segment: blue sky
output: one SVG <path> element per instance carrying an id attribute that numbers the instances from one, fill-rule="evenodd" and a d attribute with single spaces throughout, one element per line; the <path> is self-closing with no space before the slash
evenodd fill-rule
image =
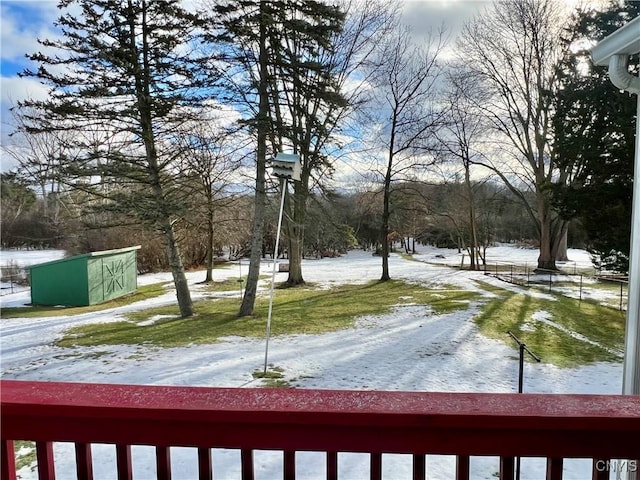
<path id="1" fill-rule="evenodd" d="M 0 83 L 0 93 L 1 105 L 0 114 L 2 143 L 5 144 L 12 129 L 9 108 L 19 100 L 28 96 L 36 96 L 43 95 L 46 91 L 38 82 L 31 79 L 20 79 L 17 73 L 32 65 L 24 55 L 28 52 L 35 52 L 41 49 L 37 42 L 37 38 L 52 38 L 56 35 L 53 23 L 59 14 L 56 1 L 44 0 L 28 0 L 14 1 L 0 0 L 0 50 L 1 54 L 0 69 L 1 76 Z M 6 158 L 2 157 L 2 170 L 4 170 Z"/>
<path id="2" fill-rule="evenodd" d="M 3 78 L 14 75 L 28 65 L 25 53 L 39 50 L 36 38 L 44 38 L 54 36 L 55 32 L 53 24 L 59 13 L 56 6 L 57 2 L 49 0 L 14 1 L 0 0 L 0 11 L 1 69 Z"/>
<path id="3" fill-rule="evenodd" d="M 55 6 L 54 2 L 41 1 L 37 2 L 33 1 L 12 1 L 2 0 L 0 3 L 2 23 L 2 55 L 3 65 L 6 59 L 13 59 L 18 60 L 20 56 L 19 53 L 29 44 L 34 31 L 38 30 L 43 26 L 50 24 L 51 18 L 51 5 Z"/>

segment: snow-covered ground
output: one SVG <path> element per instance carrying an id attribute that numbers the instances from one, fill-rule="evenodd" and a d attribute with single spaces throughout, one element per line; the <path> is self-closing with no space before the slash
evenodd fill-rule
<path id="1" fill-rule="evenodd" d="M 65 256 L 65 250 L 32 250 L 10 249 L 8 250 L 0 250 L 0 267 L 14 269 L 14 268 L 23 269 L 29 266 L 59 259 Z M 17 284 L 15 277 L 12 282 L 4 281 L 0 282 L 0 295 L 28 291 L 28 287 Z"/>
<path id="2" fill-rule="evenodd" d="M 477 392 L 513 392 L 517 391 L 518 351 L 507 337 L 504 342 L 487 338 L 480 334 L 471 318 L 482 306 L 474 301 L 466 310 L 435 316 L 426 306 L 399 306 L 391 314 L 360 317 L 353 328 L 325 334 L 271 337 L 268 362 L 282 369 L 286 380 L 299 388 Z M 71 326 L 121 320 L 127 311 L 175 301 L 175 295 L 170 292 L 162 296 L 135 304 L 95 313 L 64 317 L 5 319 L 1 321 L 2 378 L 13 379 L 110 383 L 245 387 L 261 386 L 251 375 L 264 361 L 265 339 L 231 337 L 215 344 L 163 349 L 141 345 L 63 349 L 53 344 Z M 621 389 L 622 363 L 601 363 L 574 368 L 559 368 L 549 364 L 525 363 L 525 391 L 543 393 L 619 393 Z M 479 272 L 459 271 L 446 265 L 460 265 L 460 258 L 456 251 L 420 247 L 419 261 L 406 260 L 395 254 L 390 257 L 390 276 L 426 284 L 454 285 L 475 290 L 473 279 L 504 284 Z M 379 278 L 381 260 L 368 252 L 354 251 L 340 258 L 304 261 L 303 270 L 306 281 L 328 286 L 341 283 L 365 282 Z M 535 264 L 538 251 L 505 246 L 488 249 L 489 261 Z M 358 480 L 367 476 L 368 456 L 344 453 L 338 458 L 341 478 Z M 256 452 L 256 477 L 263 479 L 281 478 L 281 454 L 276 452 Z M 172 449 L 174 479 L 196 478 L 195 450 Z M 228 479 L 239 478 L 238 452 L 215 450 L 214 461 L 217 478 Z M 134 450 L 134 476 L 143 480 L 155 477 L 154 451 L 150 448 L 137 446 Z M 97 446 L 94 458 L 95 479 L 111 478 L 116 454 L 111 446 Z M 324 459 L 321 455 L 311 453 L 298 456 L 298 478 L 311 479 L 322 477 Z M 405 456 L 385 455 L 382 460 L 386 479 L 411 478 L 410 462 Z M 428 460 L 429 478 L 446 480 L 454 477 L 454 457 L 430 456 Z M 70 478 L 74 474 L 72 446 L 62 444 L 55 448 L 59 478 Z M 471 464 L 474 479 L 493 479 L 498 469 L 498 459 L 474 458 Z M 590 462 L 582 460 L 565 461 L 565 479 L 590 479 Z M 538 459 L 524 459 L 522 480 L 544 478 L 545 462 Z M 247 264 L 236 264 L 215 271 L 216 280 L 234 277 L 246 272 Z M 0 306 L 19 306 L 29 303 L 29 292 L 1 296 Z M 197 282 L 204 279 L 204 272 L 189 272 L 194 300 L 205 296 Z M 588 256 L 584 251 L 571 250 L 568 255 L 578 268 L 591 266 Z M 171 280 L 170 274 L 140 276 L 139 285 Z M 34 478 L 35 474 L 26 468 L 21 471 L 22 478 Z M 264 263 L 264 273 L 271 272 L 271 263 Z M 540 311 L 538 320 L 552 321 Z M 284 280 L 286 274 L 278 273 L 275 281 Z"/>
<path id="3" fill-rule="evenodd" d="M 63 258 L 65 255 L 65 250 L 32 250 L 10 249 L 8 250 L 0 250 L 0 265 L 15 265 L 19 267 L 24 267 L 37 264 L 55 260 Z"/>

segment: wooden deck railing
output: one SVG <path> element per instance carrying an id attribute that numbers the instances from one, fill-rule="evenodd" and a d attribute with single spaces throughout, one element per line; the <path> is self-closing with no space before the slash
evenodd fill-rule
<path id="1" fill-rule="evenodd" d="M 547 479 L 562 479 L 564 458 L 594 458 L 593 479 L 609 478 L 603 459 L 640 459 L 640 396 L 432 393 L 363 391 L 332 391 L 297 389 L 244 389 L 35 382 L 5 380 L 0 382 L 2 455 L 1 479 L 16 479 L 13 440 L 36 441 L 38 472 L 40 480 L 55 478 L 52 442 L 75 442 L 77 478 L 92 479 L 92 443 L 116 444 L 117 460 L 113 478 L 132 479 L 131 445 L 156 445 L 157 478 L 171 479 L 170 446 L 197 447 L 199 479 L 211 479 L 213 474 L 210 448 L 240 449 L 242 479 L 253 479 L 253 450 L 272 449 L 284 452 L 284 479 L 295 479 L 295 451 L 326 451 L 326 478 L 339 478 L 337 452 L 366 452 L 370 454 L 370 478 L 382 478 L 381 457 L 383 453 L 407 453 L 413 455 L 413 478 L 425 479 L 425 454 L 457 455 L 456 479 L 469 479 L 470 456 L 500 456 L 501 479 L 514 478 L 514 456 L 547 457 Z M 626 463 L 632 470 L 638 467 L 637 460 Z"/>

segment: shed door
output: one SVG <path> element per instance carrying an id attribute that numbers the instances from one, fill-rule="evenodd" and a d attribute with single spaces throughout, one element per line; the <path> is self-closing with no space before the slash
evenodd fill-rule
<path id="1" fill-rule="evenodd" d="M 125 285 L 125 263 L 123 257 L 116 257 L 103 259 L 103 284 L 104 298 L 105 300 L 117 297 L 126 294 Z"/>

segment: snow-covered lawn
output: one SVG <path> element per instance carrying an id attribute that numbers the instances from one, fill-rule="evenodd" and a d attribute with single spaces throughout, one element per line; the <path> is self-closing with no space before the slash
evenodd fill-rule
<path id="1" fill-rule="evenodd" d="M 12 269 L 15 268 L 23 269 L 29 266 L 63 258 L 65 255 L 65 250 L 31 250 L 12 249 L 0 251 L 0 267 Z M 2 295 L 11 293 L 28 291 L 28 286 L 19 285 L 16 283 L 3 282 L 0 282 L 0 290 Z M 7 306 L 3 303 L 0 303 L 0 306 Z"/>
<path id="2" fill-rule="evenodd" d="M 2 250 L 0 253 L 0 265 L 14 265 L 20 267 L 26 267 L 28 266 L 64 258 L 65 254 L 65 250 L 29 250 L 12 249 L 8 250 Z"/>
<path id="3" fill-rule="evenodd" d="M 504 341 L 490 339 L 480 334 L 472 319 L 482 303 L 472 302 L 467 309 L 444 315 L 435 315 L 425 306 L 399 306 L 388 315 L 360 317 L 353 328 L 325 334 L 271 337 L 268 361 L 283 371 L 284 380 L 299 388 L 477 392 L 513 392 L 517 391 L 518 351 L 506 334 Z M 63 349 L 53 344 L 70 327 L 89 323 L 121 321 L 125 312 L 176 301 L 174 294 L 170 292 L 162 296 L 127 306 L 95 313 L 64 317 L 2 319 L 1 324 L 2 378 L 11 379 L 141 384 L 252 387 L 262 385 L 251 375 L 263 365 L 265 343 L 263 339 L 229 337 L 215 344 L 163 349 L 149 346 L 106 346 Z M 563 369 L 546 363 L 536 364 L 526 362 L 524 391 L 543 393 L 596 393 L 616 394 L 621 391 L 622 363 L 602 363 Z M 391 277 L 427 284 L 452 285 L 476 290 L 474 279 L 506 285 L 479 272 L 460 271 L 446 266 L 461 264 L 457 252 L 421 247 L 416 261 L 406 260 L 395 254 L 390 257 Z M 354 251 L 340 258 L 305 261 L 303 267 L 305 280 L 321 285 L 362 282 L 380 278 L 380 259 L 369 252 Z M 502 246 L 489 249 L 489 260 L 535 264 L 536 250 Z M 175 479 L 196 478 L 195 450 L 173 449 L 172 458 Z M 342 478 L 360 480 L 368 468 L 368 456 L 344 453 L 338 462 Z M 256 452 L 257 479 L 281 478 L 281 453 Z M 154 452 L 151 448 L 137 446 L 134 450 L 134 475 L 139 479 L 155 478 Z M 239 478 L 238 452 L 214 451 L 214 463 L 218 478 Z M 114 450 L 109 446 L 99 446 L 94 456 L 96 478 L 109 479 L 115 463 Z M 404 456 L 388 455 L 382 460 L 387 479 L 411 478 L 410 464 Z M 317 479 L 323 471 L 323 457 L 310 453 L 298 455 L 299 478 Z M 430 457 L 428 461 L 429 478 L 446 480 L 453 477 L 454 457 Z M 74 476 L 72 449 L 67 445 L 56 445 L 56 457 L 60 479 Z M 474 458 L 471 465 L 474 479 L 492 479 L 498 470 L 497 459 Z M 565 479 L 590 479 L 590 462 L 577 460 L 565 462 Z M 544 460 L 523 460 L 523 479 L 544 478 Z M 214 271 L 216 281 L 246 273 L 247 264 L 236 264 Z M 0 306 L 16 306 L 30 302 L 28 291 L 0 297 Z M 206 295 L 197 282 L 204 279 L 204 272 L 188 273 L 194 300 Z M 571 249 L 568 256 L 578 267 L 591 265 L 585 252 Z M 171 280 L 169 273 L 139 277 L 139 285 Z M 542 312 L 531 321 L 551 321 Z M 29 468 L 22 470 L 23 478 L 34 478 Z M 276 281 L 285 280 L 285 273 L 277 273 Z M 271 271 L 270 263 L 264 263 L 264 274 Z"/>

